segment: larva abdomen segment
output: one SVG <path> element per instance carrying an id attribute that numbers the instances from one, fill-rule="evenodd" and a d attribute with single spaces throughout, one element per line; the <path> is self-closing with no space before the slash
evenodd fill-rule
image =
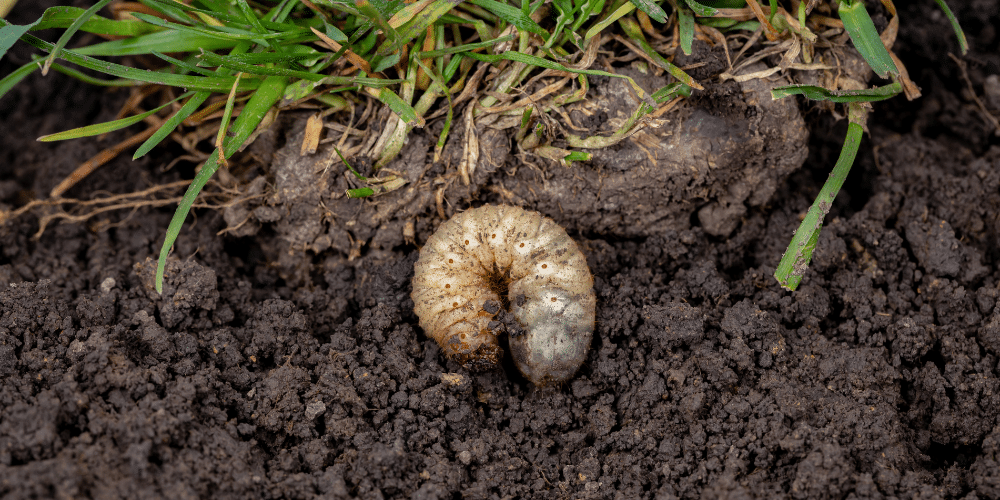
<path id="1" fill-rule="evenodd" d="M 487 286 L 480 273 L 473 271 L 479 265 L 467 259 L 458 259 L 454 246 L 429 241 L 416 265 L 411 297 L 414 301 L 414 310 L 420 318 L 420 325 L 431 337 L 435 339 L 447 355 L 470 367 L 492 368 L 502 360 L 502 352 L 497 343 L 496 335 L 487 328 L 492 317 L 481 311 L 481 304 L 488 300 L 498 300 L 499 296 Z M 423 255 L 431 256 L 426 262 Z"/>
<path id="2" fill-rule="evenodd" d="M 536 385 L 565 381 L 571 378 L 586 358 L 592 336 L 596 303 L 593 291 L 593 280 L 583 255 L 574 242 L 559 225 L 537 213 L 516 207 L 487 205 L 457 215 L 443 224 L 427 241 L 415 266 L 412 296 L 421 327 L 450 355 L 469 368 L 494 368 L 503 357 L 496 339 L 497 321 L 484 307 L 489 301 L 508 306 L 521 328 L 510 339 L 512 357 L 523 374 Z"/>

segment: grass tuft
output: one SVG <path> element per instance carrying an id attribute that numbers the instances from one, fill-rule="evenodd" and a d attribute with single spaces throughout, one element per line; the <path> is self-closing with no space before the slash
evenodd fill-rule
<path id="1" fill-rule="evenodd" d="M 355 104 L 385 108 L 393 115 L 374 142 L 350 152 L 374 158 L 376 171 L 397 157 L 409 133 L 433 120 L 444 120 L 434 151 L 438 159 L 459 111 L 460 125 L 468 131 L 487 113 L 522 117 L 516 144 L 522 151 L 566 166 L 591 158 L 584 150 L 618 143 L 705 86 L 672 62 L 678 53 L 693 54 L 696 40 L 725 45 L 729 69 L 719 77 L 744 81 L 790 70 L 831 72 L 837 69 L 813 62 L 817 51 L 843 49 L 843 31 L 877 74 L 893 82 L 871 89 L 795 85 L 774 89 L 774 99 L 794 95 L 848 105 L 852 128 L 831 179 L 807 218 L 809 230 L 796 235 L 779 269 L 781 285 L 794 289 L 811 254 L 825 211 L 849 170 L 863 122 L 862 105 L 905 92 L 911 99 L 920 94 L 891 50 L 891 36 L 880 39 L 862 0 L 779 1 L 775 0 L 423 0 L 144 0 L 140 3 L 99 1 L 90 8 L 52 7 L 31 25 L 15 26 L 0 19 L 0 58 L 19 40 L 39 50 L 37 59 L 0 79 L 0 98 L 35 70 L 56 70 L 97 85 L 133 86 L 139 98 L 120 119 L 46 136 L 39 140 L 61 140 L 95 135 L 145 122 L 150 128 L 126 141 L 138 159 L 186 127 L 215 127 L 184 147 L 205 162 L 181 199 L 167 230 L 158 263 L 155 287 L 160 291 L 167 256 L 199 194 L 222 164 L 271 122 L 279 111 L 298 108 L 320 109 L 314 121 L 348 109 L 353 121 Z M 559 123 L 563 107 L 586 98 L 591 75 L 625 79 L 641 102 L 627 122 L 610 136 L 579 137 L 545 124 Z M 647 61 L 634 63 L 677 80 L 661 89 L 644 89 L 636 81 L 615 71 L 615 61 L 630 53 Z M 406 181 L 391 175 L 358 177 L 349 197 L 372 197 L 401 187 Z M 467 134 L 461 163 L 455 173 L 467 182 L 476 156 L 475 134 Z M 735 75 L 734 63 L 745 56 L 744 64 L 770 56 L 775 67 L 755 74 Z M 65 29 L 55 44 L 40 40 L 29 32 L 53 28 Z M 964 35 L 943 0 L 936 0 L 956 31 L 963 53 L 967 50 Z M 105 40 L 69 49 L 67 45 L 80 31 Z M 215 136 L 212 153 L 196 150 L 197 142 Z M 882 0 L 883 7 L 898 28 L 892 0 Z M 161 99 L 143 111 L 137 104 L 154 96 Z M 313 151 L 319 139 L 313 135 L 304 151 Z M 742 45 L 733 60 L 728 47 Z M 99 15 L 110 4 L 111 18 Z M 837 10 L 840 20 L 827 16 Z"/>

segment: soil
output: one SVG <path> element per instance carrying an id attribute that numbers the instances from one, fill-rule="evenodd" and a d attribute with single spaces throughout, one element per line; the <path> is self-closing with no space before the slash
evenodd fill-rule
<path id="1" fill-rule="evenodd" d="M 444 357 L 417 325 L 408 292 L 419 245 L 440 221 L 433 195 L 398 195 L 397 202 L 356 202 L 325 215 L 303 203 L 275 203 L 196 211 L 175 247 L 162 296 L 152 291 L 152 274 L 172 207 L 105 213 L 83 224 L 53 224 L 37 240 L 38 213 L 0 226 L 0 497 L 11 498 L 999 498 L 1000 490 L 1000 141 L 973 102 L 961 73 L 946 53 L 958 51 L 953 35 L 934 2 L 899 2 L 903 27 L 896 49 L 925 95 L 912 103 L 899 98 L 878 104 L 862 151 L 827 220 L 811 267 L 797 292 L 783 291 L 771 276 L 792 232 L 822 184 L 838 153 L 847 126 L 801 101 L 810 136 L 805 168 L 764 181 L 760 195 L 715 188 L 680 215 L 629 207 L 625 196 L 587 218 L 561 209 L 542 189 L 548 180 L 507 156 L 478 174 L 481 191 L 455 184 L 445 215 L 475 202 L 512 201 L 540 210 L 570 228 L 596 278 L 597 322 L 592 351 L 577 377 L 559 387 L 535 388 L 507 362 L 501 372 L 469 373 Z M 53 75 L 26 80 L 0 102 L 6 132 L 0 135 L 0 209 L 9 210 L 44 195 L 78 164 L 123 137 L 52 144 L 34 142 L 39 135 L 112 118 L 124 96 Z M 953 6 L 969 37 L 968 73 L 972 88 L 995 114 L 1000 110 L 1000 11 L 995 0 Z M 139 161 L 119 160 L 103 167 L 69 192 L 72 197 L 125 193 L 192 176 L 190 164 L 163 171 L 173 152 L 165 150 Z M 603 172 L 643 187 L 642 163 L 616 162 L 615 151 L 579 165 L 576 192 L 585 192 Z M 308 171 L 290 169 L 273 183 L 282 197 L 321 200 L 325 190 L 305 188 Z M 263 138 L 254 160 L 268 165 L 298 134 L 293 115 L 282 133 Z M 400 161 L 439 176 L 445 169 L 405 155 L 428 144 L 418 135 Z M 733 122 L 723 120 L 705 128 L 709 140 L 732 132 Z M 16 24 L 37 18 L 41 7 L 32 6 L 11 18 Z M 24 52 L 14 52 L 0 75 L 28 60 Z M 766 149 L 747 135 L 748 156 Z M 313 217 L 315 227 L 292 224 Z"/>

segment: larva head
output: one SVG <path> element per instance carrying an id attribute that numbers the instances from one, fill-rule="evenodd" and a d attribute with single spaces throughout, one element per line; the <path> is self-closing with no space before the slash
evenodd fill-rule
<path id="1" fill-rule="evenodd" d="M 493 370 L 499 366 L 503 356 L 503 352 L 496 340 L 495 335 L 489 334 L 491 340 L 480 343 L 476 349 L 462 349 L 451 351 L 445 347 L 445 352 L 451 357 L 461 364 L 464 368 L 474 372 L 479 372 Z M 484 331 L 483 335 L 487 335 Z"/>

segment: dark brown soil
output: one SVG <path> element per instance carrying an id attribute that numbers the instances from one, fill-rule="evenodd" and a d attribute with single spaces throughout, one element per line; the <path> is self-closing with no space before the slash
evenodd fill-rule
<path id="1" fill-rule="evenodd" d="M 870 137 L 829 217 L 812 266 L 797 293 L 782 290 L 771 276 L 789 238 L 835 160 L 845 126 L 805 106 L 811 137 L 806 165 L 760 203 L 737 201 L 741 215 L 732 232 L 704 228 L 701 214 L 647 233 L 610 229 L 607 217 L 588 221 L 550 209 L 542 210 L 570 227 L 596 277 L 597 325 L 592 352 L 580 373 L 563 387 L 535 389 L 508 364 L 503 372 L 473 374 L 442 358 L 437 345 L 419 330 L 408 293 L 417 246 L 395 237 L 379 240 L 377 225 L 356 250 L 350 234 L 328 232 L 326 247 L 306 251 L 286 239 L 296 229 L 263 222 L 244 236 L 216 236 L 230 222 L 219 211 L 199 210 L 177 243 L 162 297 L 150 291 L 154 261 L 173 208 L 104 214 L 86 225 L 56 224 L 34 241 L 38 217 L 22 217 L 0 228 L 0 497 L 7 498 L 978 498 L 1000 498 L 1000 141 L 973 104 L 949 51 L 958 52 L 953 36 L 933 2 L 899 2 L 904 30 L 896 48 L 925 95 L 911 104 L 900 98 L 877 106 Z M 39 135 L 112 118 L 122 97 L 54 75 L 26 81 L 0 102 L 0 209 L 7 210 L 44 195 L 76 165 L 121 137 L 52 145 L 33 141 Z M 1000 74 L 999 2 L 978 0 L 956 8 L 970 39 L 969 73 L 973 88 L 997 112 L 1000 89 L 986 77 Z M 191 176 L 191 165 L 160 173 L 169 150 L 138 162 L 124 160 L 105 166 L 68 194 L 124 193 Z M 415 220 L 418 243 L 434 229 L 430 213 Z M 499 167 L 485 179 L 501 186 L 509 174 Z M 2 75 L 27 59 L 23 52 L 2 65 Z"/>

